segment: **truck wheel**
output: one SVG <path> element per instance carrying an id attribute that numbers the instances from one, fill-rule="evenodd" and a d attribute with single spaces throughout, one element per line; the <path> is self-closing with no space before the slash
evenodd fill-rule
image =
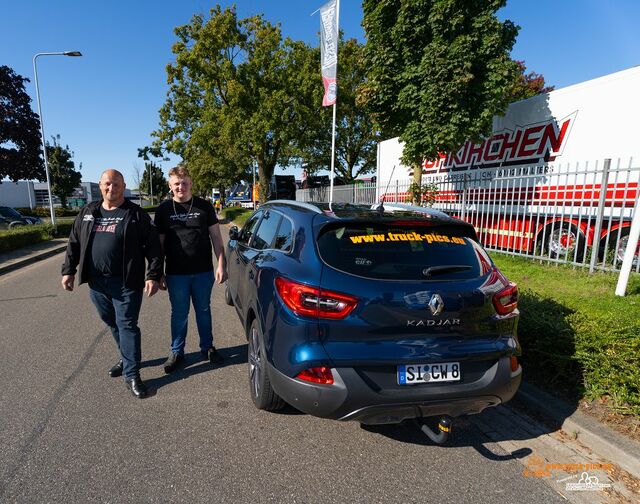
<path id="1" fill-rule="evenodd" d="M 254 319 L 249 330 L 248 353 L 248 359 L 249 381 L 251 397 L 254 404 L 258 409 L 270 411 L 274 411 L 282 408 L 285 404 L 283 400 L 275 393 L 271 386 L 267 370 L 266 353 L 264 348 L 262 335 L 259 326 L 258 320 Z"/>
<path id="2" fill-rule="evenodd" d="M 620 230 L 620 238 L 618 242 L 618 231 L 612 232 L 609 238 L 608 249 L 608 253 L 604 255 L 604 244 L 606 240 L 606 237 L 601 240 L 601 260 L 605 260 L 609 264 L 613 264 L 614 267 L 621 267 L 626 249 L 628 244 L 630 228 L 627 227 Z M 637 266 L 640 252 L 640 241 L 635 252 L 632 264 L 634 269 Z"/>
<path id="3" fill-rule="evenodd" d="M 226 304 L 230 306 L 234 305 L 233 299 L 230 292 L 228 285 L 228 280 L 226 283 L 225 281 L 224 299 Z"/>
<path id="4" fill-rule="evenodd" d="M 584 249 L 586 241 L 585 235 L 573 224 L 565 222 L 557 222 L 548 226 L 543 234 L 545 239 L 544 248 L 544 254 L 554 259 L 566 259 L 573 262 L 575 256 L 576 263 L 584 261 Z"/>

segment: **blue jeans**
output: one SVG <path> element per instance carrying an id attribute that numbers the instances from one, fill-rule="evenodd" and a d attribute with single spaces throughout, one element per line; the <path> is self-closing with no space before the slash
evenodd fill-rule
<path id="1" fill-rule="evenodd" d="M 180 354 L 184 354 L 188 325 L 188 318 L 190 306 L 191 300 L 195 311 L 196 320 L 200 341 L 200 350 L 205 351 L 213 346 L 213 332 L 210 302 L 214 279 L 213 271 L 188 275 L 167 275 L 166 280 L 171 306 L 171 351 Z"/>
<path id="2" fill-rule="evenodd" d="M 122 277 L 97 277 L 89 279 L 90 297 L 96 308 L 100 317 L 109 328 L 120 352 L 123 363 L 123 374 L 126 380 L 139 376 L 141 357 L 141 334 L 138 324 L 138 319 L 143 297 L 143 289 L 135 290 L 124 287 Z"/>

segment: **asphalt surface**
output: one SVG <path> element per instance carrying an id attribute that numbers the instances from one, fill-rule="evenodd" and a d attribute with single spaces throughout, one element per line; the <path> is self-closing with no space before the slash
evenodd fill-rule
<path id="1" fill-rule="evenodd" d="M 533 421 L 502 407 L 472 418 L 456 420 L 453 437 L 446 446 L 436 446 L 412 425 L 363 428 L 357 423 L 343 423 L 318 419 L 289 408 L 278 414 L 255 410 L 249 396 L 246 364 L 247 348 L 243 330 L 233 309 L 224 304 L 222 287 L 215 287 L 212 302 L 216 344 L 227 361 L 215 368 L 200 358 L 193 316 L 190 323 L 185 370 L 166 376 L 161 366 L 169 349 L 169 301 L 165 292 L 144 301 L 140 321 L 143 337 L 143 378 L 154 393 L 149 399 L 135 400 L 125 388 L 121 379 L 108 378 L 107 370 L 118 358 L 110 335 L 91 306 L 86 284 L 69 293 L 59 288 L 61 254 L 0 276 L 0 502 L 337 502 L 500 502 L 538 503 L 563 502 L 565 498 L 577 502 L 605 502 L 614 497 L 624 503 L 628 494 L 597 492 L 566 492 L 556 479 L 527 474 L 535 465 L 537 453 L 546 461 L 587 462 L 590 452 L 554 436 Z"/>

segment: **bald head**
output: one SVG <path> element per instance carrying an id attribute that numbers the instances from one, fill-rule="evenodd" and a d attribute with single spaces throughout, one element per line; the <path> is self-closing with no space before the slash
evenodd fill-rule
<path id="1" fill-rule="evenodd" d="M 101 180 L 106 177 L 111 178 L 115 177 L 119 178 L 122 182 L 124 185 L 124 178 L 122 174 L 122 173 L 117 170 L 113 169 L 107 169 L 102 173 L 100 181 Z"/>
<path id="2" fill-rule="evenodd" d="M 107 209 L 112 209 L 121 205 L 125 200 L 124 194 L 125 184 L 122 173 L 114 169 L 107 169 L 102 174 L 100 180 L 99 185 L 103 198 L 103 206 Z"/>

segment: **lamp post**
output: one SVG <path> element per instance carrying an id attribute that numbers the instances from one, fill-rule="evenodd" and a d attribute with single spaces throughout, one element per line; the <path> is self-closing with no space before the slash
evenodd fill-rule
<path id="1" fill-rule="evenodd" d="M 53 206 L 50 176 L 46 148 L 43 118 L 41 111 L 36 61 L 39 56 L 71 56 L 73 57 L 82 56 L 81 52 L 77 51 L 65 51 L 63 52 L 58 52 L 38 53 L 33 58 L 33 63 L 38 111 L 40 123 L 42 144 L 45 167 L 49 203 L 51 220 L 51 224 L 56 228 L 56 223 L 55 214 Z"/>

